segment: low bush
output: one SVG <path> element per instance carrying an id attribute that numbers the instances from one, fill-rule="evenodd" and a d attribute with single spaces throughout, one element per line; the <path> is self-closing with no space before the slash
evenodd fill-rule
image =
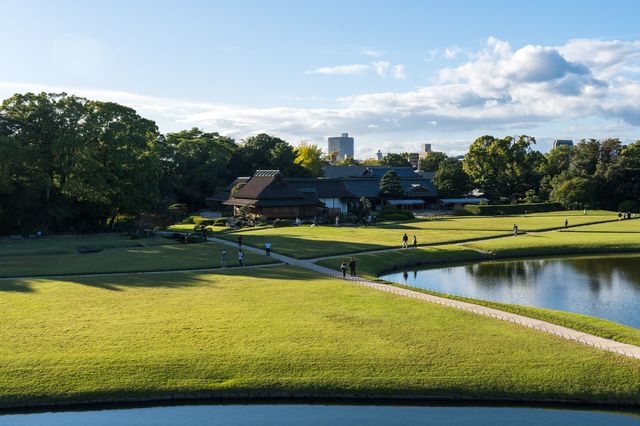
<path id="1" fill-rule="evenodd" d="M 510 215 L 536 213 L 559 211 L 564 210 L 560 203 L 527 203 L 523 204 L 513 204 L 491 205 L 465 205 L 465 209 L 471 213 L 477 215 L 487 216 L 504 215 Z"/>
<path id="2" fill-rule="evenodd" d="M 391 213 L 381 216 L 382 219 L 388 221 L 403 221 L 409 219 L 406 214 L 394 213 Z"/>
<path id="3" fill-rule="evenodd" d="M 215 219 L 200 218 L 196 217 L 198 218 L 192 218 L 194 224 L 198 225 L 199 226 L 206 226 L 215 225 Z"/>
<path id="4" fill-rule="evenodd" d="M 216 226 L 227 226 L 228 222 L 228 219 L 226 218 L 218 218 L 214 220 L 213 225 Z"/>
<path id="5" fill-rule="evenodd" d="M 636 213 L 640 212 L 640 203 L 637 202 L 639 201 L 631 200 L 626 200 L 621 202 L 618 206 L 618 211 L 623 212 L 627 212 Z"/>
<path id="6" fill-rule="evenodd" d="M 292 226 L 292 221 L 288 219 L 276 219 L 273 224 L 274 227 L 285 227 Z"/>

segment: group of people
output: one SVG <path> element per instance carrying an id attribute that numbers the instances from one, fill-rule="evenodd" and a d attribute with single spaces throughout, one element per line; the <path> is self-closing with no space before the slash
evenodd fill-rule
<path id="1" fill-rule="evenodd" d="M 409 238 L 407 234 L 408 233 L 405 233 L 402 238 L 402 248 L 408 248 L 408 244 Z M 413 235 L 412 244 L 413 248 L 416 248 L 417 246 L 417 239 L 416 235 Z"/>
<path id="2" fill-rule="evenodd" d="M 618 219 L 619 221 L 623 220 L 634 219 L 636 215 L 630 212 L 619 212 L 618 215 Z"/>
<path id="3" fill-rule="evenodd" d="M 240 235 L 237 240 L 238 246 L 238 258 L 237 256 L 239 266 L 245 266 L 244 260 L 243 241 L 243 237 L 244 236 Z M 221 268 L 227 268 L 227 252 L 223 250 L 221 254 Z M 264 246 L 266 256 L 271 256 L 271 250 L 272 246 L 271 242 L 267 241 Z"/>
<path id="4" fill-rule="evenodd" d="M 355 258 L 351 257 L 348 261 L 346 260 L 343 261 L 340 266 L 340 269 L 342 273 L 342 277 L 346 279 L 347 272 L 347 268 L 349 268 L 351 277 L 355 277 L 356 275 L 356 262 Z"/>

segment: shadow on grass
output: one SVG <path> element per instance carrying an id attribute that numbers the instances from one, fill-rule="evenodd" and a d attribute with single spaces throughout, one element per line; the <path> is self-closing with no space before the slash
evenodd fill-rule
<path id="1" fill-rule="evenodd" d="M 252 278 L 258 283 L 262 280 L 305 281 L 325 277 L 321 274 L 305 269 L 283 265 L 263 268 L 248 268 L 236 267 L 207 272 L 175 272 L 144 274 L 107 275 L 94 277 L 80 276 L 76 277 L 70 276 L 54 278 L 20 278 L 0 280 L 0 292 L 13 292 L 34 293 L 38 291 L 38 285 L 49 282 L 54 282 L 58 285 L 75 284 L 93 287 L 111 291 L 123 291 L 129 288 L 171 288 L 176 289 L 200 285 L 214 286 L 221 283 L 234 283 L 233 277 Z"/>

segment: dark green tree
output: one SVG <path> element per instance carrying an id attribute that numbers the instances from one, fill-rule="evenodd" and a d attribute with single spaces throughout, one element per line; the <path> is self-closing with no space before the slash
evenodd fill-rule
<path id="1" fill-rule="evenodd" d="M 400 153 L 402 154 L 394 153 L 389 153 L 385 155 L 380 161 L 380 165 L 390 167 L 410 167 L 411 165 L 408 160 L 408 153 Z"/>
<path id="2" fill-rule="evenodd" d="M 419 169 L 423 171 L 436 172 L 442 163 L 448 158 L 446 154 L 441 152 L 431 152 L 419 160 Z"/>
<path id="3" fill-rule="evenodd" d="M 381 197 L 388 198 L 399 197 L 403 195 L 403 191 L 400 178 L 395 171 L 391 170 L 383 175 L 381 179 L 379 188 Z"/>
<path id="4" fill-rule="evenodd" d="M 463 168 L 462 162 L 452 158 L 446 158 L 441 161 L 434 177 L 433 182 L 441 197 L 457 197 L 468 193 L 471 188 L 470 180 Z"/>

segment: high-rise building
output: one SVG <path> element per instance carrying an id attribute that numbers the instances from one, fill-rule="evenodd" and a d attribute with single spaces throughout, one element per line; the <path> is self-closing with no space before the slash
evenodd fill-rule
<path id="1" fill-rule="evenodd" d="M 377 161 L 381 161 L 383 157 L 383 155 L 380 149 L 378 149 L 378 151 L 376 153 L 376 157 Z"/>
<path id="2" fill-rule="evenodd" d="M 553 148 L 556 148 L 560 146 L 567 146 L 570 148 L 574 147 L 573 146 L 573 141 L 571 140 L 564 140 L 558 139 L 553 141 Z"/>
<path id="3" fill-rule="evenodd" d="M 416 170 L 419 168 L 420 154 L 418 153 L 409 153 L 408 156 L 408 161 L 413 169 Z"/>
<path id="4" fill-rule="evenodd" d="M 342 133 L 341 137 L 328 137 L 328 153 L 332 153 L 337 152 L 336 160 L 340 161 L 346 158 L 354 158 L 354 138 L 348 136 L 348 133 Z"/>

